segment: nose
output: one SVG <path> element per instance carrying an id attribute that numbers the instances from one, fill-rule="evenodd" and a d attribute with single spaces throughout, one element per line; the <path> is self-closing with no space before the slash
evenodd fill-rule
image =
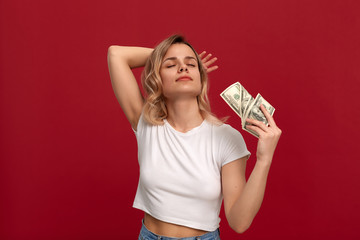
<path id="1" fill-rule="evenodd" d="M 180 73 L 184 71 L 187 72 L 188 72 L 188 69 L 186 65 L 184 66 L 185 65 L 181 65 L 179 69 L 179 71 Z"/>

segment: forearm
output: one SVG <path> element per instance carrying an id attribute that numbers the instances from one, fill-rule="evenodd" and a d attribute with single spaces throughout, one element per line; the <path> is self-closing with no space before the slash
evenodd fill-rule
<path id="1" fill-rule="evenodd" d="M 257 161 L 253 170 L 238 199 L 234 203 L 230 210 L 227 218 L 229 223 L 232 228 L 238 232 L 244 232 L 251 224 L 254 218 L 259 210 L 263 200 L 264 196 L 267 179 L 271 163 L 266 163 Z"/>
<path id="2" fill-rule="evenodd" d="M 112 58 L 117 60 L 118 61 L 122 61 L 126 63 L 130 68 L 135 68 L 144 66 L 153 49 L 149 48 L 138 47 L 134 47 L 122 46 L 113 45 L 109 47 L 108 52 L 108 58 L 110 59 Z"/>

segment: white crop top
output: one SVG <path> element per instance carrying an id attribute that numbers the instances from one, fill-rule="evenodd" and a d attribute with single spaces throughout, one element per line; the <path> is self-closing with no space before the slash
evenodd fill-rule
<path id="1" fill-rule="evenodd" d="M 242 136 L 237 130 L 226 124 L 215 126 L 204 120 L 202 124 L 185 133 L 177 131 L 164 119 L 164 125 L 152 125 L 146 122 L 141 114 L 137 128 L 136 135 L 138 146 L 138 159 L 140 167 L 140 177 L 133 207 L 140 209 L 158 219 L 167 222 L 207 231 L 213 231 L 217 229 L 220 221 L 219 214 L 223 197 L 221 187 L 221 167 L 226 164 L 237 159 L 250 155 Z"/>

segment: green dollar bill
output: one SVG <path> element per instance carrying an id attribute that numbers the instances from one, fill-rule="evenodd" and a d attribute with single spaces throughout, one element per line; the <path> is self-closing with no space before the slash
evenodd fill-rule
<path id="1" fill-rule="evenodd" d="M 246 112 L 242 126 L 244 130 L 248 132 L 257 137 L 259 137 L 257 133 L 251 130 L 246 128 L 246 126 L 250 124 L 245 121 L 246 118 L 253 119 L 263 122 L 267 127 L 269 125 L 267 120 L 264 114 L 260 108 L 261 103 L 262 104 L 270 114 L 272 117 L 275 111 L 275 108 L 269 103 L 259 94 L 258 94 L 255 99 L 248 108 L 247 112 Z"/>
<path id="2" fill-rule="evenodd" d="M 242 129 L 248 132 L 254 136 L 259 138 L 259 136 L 256 132 L 249 129 L 246 127 L 250 124 L 246 122 L 247 118 L 251 119 L 255 119 L 262 122 L 268 126 L 268 122 L 265 116 L 260 108 L 261 103 L 270 114 L 272 116 L 273 116 L 275 109 L 272 105 L 268 102 L 259 94 L 257 95 L 255 99 L 251 96 L 245 88 L 238 82 L 236 82 L 223 91 L 220 95 L 224 100 L 237 114 L 241 119 Z"/>
<path id="3" fill-rule="evenodd" d="M 240 89 L 240 85 L 237 81 L 237 83 L 235 83 L 230 86 L 220 94 L 220 95 L 229 106 L 234 110 L 237 115 L 241 117 L 240 107 L 241 103 Z"/>

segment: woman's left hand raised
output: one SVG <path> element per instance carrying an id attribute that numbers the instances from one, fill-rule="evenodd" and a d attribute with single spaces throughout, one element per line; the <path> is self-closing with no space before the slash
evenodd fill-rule
<path id="1" fill-rule="evenodd" d="M 199 56 L 207 73 L 209 73 L 217 69 L 218 69 L 218 67 L 217 65 L 213 66 L 211 66 L 217 59 L 216 57 L 212 58 L 212 54 L 207 54 L 206 56 L 206 51 L 203 51 Z"/>
<path id="2" fill-rule="evenodd" d="M 247 125 L 246 127 L 258 133 L 259 137 L 256 156 L 257 156 L 257 161 L 261 161 L 263 163 L 271 164 L 274 153 L 279 139 L 282 133 L 281 129 L 278 128 L 273 118 L 261 103 L 260 108 L 264 114 L 270 126 L 266 126 L 263 122 L 253 119 L 247 119 L 246 121 L 253 125 Z"/>

